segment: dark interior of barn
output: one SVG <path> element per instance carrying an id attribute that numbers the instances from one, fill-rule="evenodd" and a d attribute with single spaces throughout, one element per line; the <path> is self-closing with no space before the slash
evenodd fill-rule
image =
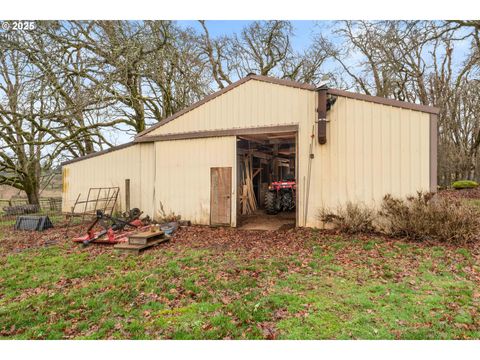
<path id="1" fill-rule="evenodd" d="M 267 230 L 295 226 L 296 212 L 296 181 L 296 132 L 247 135 L 237 137 L 237 227 L 256 230 Z"/>

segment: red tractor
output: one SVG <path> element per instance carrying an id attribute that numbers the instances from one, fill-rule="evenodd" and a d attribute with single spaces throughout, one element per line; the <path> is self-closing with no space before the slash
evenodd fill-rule
<path id="1" fill-rule="evenodd" d="M 295 180 L 293 176 L 287 176 L 286 180 L 282 181 L 278 181 L 272 182 L 267 191 L 265 195 L 265 207 L 267 214 L 276 214 L 281 211 L 291 211 L 295 209 L 296 203 L 296 184 Z"/>

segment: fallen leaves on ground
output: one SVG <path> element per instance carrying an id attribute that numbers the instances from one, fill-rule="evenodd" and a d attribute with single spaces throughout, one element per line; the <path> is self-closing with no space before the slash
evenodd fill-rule
<path id="1" fill-rule="evenodd" d="M 414 291 L 423 291 L 418 279 L 427 263 L 430 274 L 450 273 L 461 278 L 473 281 L 480 286 L 480 275 L 478 271 L 480 260 L 480 251 L 478 245 L 471 245 L 467 248 L 437 244 L 415 243 L 374 235 L 345 236 L 333 231 L 323 231 L 302 228 L 274 231 L 243 231 L 231 228 L 212 228 L 204 226 L 193 226 L 178 229 L 169 242 L 148 250 L 136 260 L 132 267 L 107 269 L 107 273 L 100 273 L 79 278 L 60 277 L 54 281 L 37 287 L 25 289 L 11 301 L 21 301 L 42 294 L 48 295 L 83 288 L 94 282 L 99 282 L 113 270 L 119 276 L 127 276 L 138 269 L 146 273 L 135 285 L 139 290 L 138 295 L 124 307 L 127 312 L 154 302 L 166 306 L 163 310 L 146 309 L 139 312 L 143 321 L 152 321 L 159 316 L 174 319 L 186 305 L 196 303 L 201 291 L 208 295 L 211 302 L 218 304 L 233 326 L 242 328 L 243 338 L 255 331 L 266 339 L 276 339 L 282 335 L 277 323 L 292 317 L 300 322 L 307 322 L 316 311 L 312 304 L 302 302 L 300 307 L 293 310 L 283 307 L 273 308 L 269 318 L 255 323 L 251 319 L 241 320 L 230 309 L 231 304 L 241 303 L 255 290 L 263 299 L 278 291 L 278 282 L 292 276 L 307 278 L 314 272 L 319 260 L 328 259 L 329 265 L 321 268 L 322 291 L 327 293 L 345 279 L 355 275 L 356 286 L 362 287 L 365 282 L 375 280 L 380 284 L 403 283 Z M 91 260 L 100 255 L 109 254 L 113 259 L 129 257 L 115 254 L 112 246 L 93 244 L 85 248 L 70 239 L 75 236 L 81 235 L 86 226 L 73 226 L 67 231 L 61 226 L 41 232 L 16 231 L 9 227 L 0 228 L 0 256 L 26 252 L 45 247 L 55 246 L 66 254 L 86 252 Z M 149 270 L 165 268 L 174 257 L 182 275 L 195 277 L 195 285 L 201 290 L 197 291 L 187 287 L 182 276 L 169 277 L 168 289 L 159 294 L 142 290 L 142 283 L 149 280 Z M 80 333 L 77 324 L 85 314 L 85 308 L 79 307 L 71 312 L 72 322 L 64 331 L 65 338 L 74 338 Z M 124 328 L 133 320 L 118 318 L 105 336 L 110 337 L 116 332 L 128 336 L 128 330 Z M 230 284 L 248 280 L 255 284 L 238 291 L 231 287 L 213 288 L 211 282 Z M 300 296 L 317 289 L 315 281 L 305 281 L 305 289 L 282 291 Z M 478 325 L 458 323 L 452 315 L 445 314 L 444 321 L 459 329 L 471 329 Z M 24 329 L 9 326 L 1 329 L 1 336 L 10 336 L 21 333 Z M 194 250 L 203 253 L 201 263 L 187 261 Z M 112 282 L 101 286 L 97 291 L 102 294 L 119 287 Z M 81 334 L 88 336 L 96 333 L 101 325 L 93 324 Z M 270 305 L 257 301 L 250 311 L 262 310 Z M 208 322 L 199 325 L 204 331 L 214 331 L 216 326 Z M 60 316 L 56 311 L 50 311 L 48 320 L 54 323 Z M 472 294 L 475 304 L 479 302 L 480 295 L 477 291 Z M 375 316 L 376 309 L 365 309 L 366 314 Z M 477 311 L 472 310 L 471 318 L 478 318 Z M 169 331 L 164 329 L 160 335 L 168 337 Z M 149 256 L 148 262 L 142 263 L 142 256 Z M 376 336 L 380 331 L 375 327 L 372 331 Z M 394 335 L 401 338 L 401 333 L 392 331 Z M 387 293 L 378 296 L 386 298 L 391 294 Z M 451 307 L 452 314 L 460 309 Z M 275 266 L 267 267 L 271 262 L 276 262 Z M 432 246 L 436 246 L 438 251 L 432 251 Z"/>

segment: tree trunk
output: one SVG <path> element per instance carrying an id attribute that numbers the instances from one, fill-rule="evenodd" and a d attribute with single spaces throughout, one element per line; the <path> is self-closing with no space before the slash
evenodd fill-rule
<path id="1" fill-rule="evenodd" d="M 39 201 L 40 197 L 39 192 L 40 185 L 39 187 L 39 182 L 35 180 L 27 179 L 24 186 L 24 190 L 26 194 L 28 199 L 28 203 L 34 205 L 39 205 Z"/>

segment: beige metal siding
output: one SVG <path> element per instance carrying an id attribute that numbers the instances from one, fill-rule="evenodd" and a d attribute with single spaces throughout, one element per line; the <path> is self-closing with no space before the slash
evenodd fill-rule
<path id="1" fill-rule="evenodd" d="M 87 196 L 89 188 L 94 187 L 107 187 L 120 186 L 120 191 L 118 205 L 118 210 L 125 211 L 125 179 L 130 179 L 130 201 L 131 207 L 138 207 L 145 211 L 146 214 L 150 214 L 153 209 L 153 179 L 155 163 L 153 150 L 154 144 L 139 144 L 122 149 L 66 165 L 63 168 L 64 191 L 63 196 L 62 211 L 69 212 L 74 204 L 79 193 L 83 199 Z"/>
<path id="2" fill-rule="evenodd" d="M 250 80 L 220 96 L 152 131 L 146 136 L 189 132 L 298 124 L 298 186 L 298 226 L 321 226 L 316 216 L 321 206 L 334 207 L 348 201 L 378 204 L 386 193 L 401 196 L 413 194 L 418 190 L 428 190 L 430 185 L 429 169 L 430 165 L 430 115 L 426 113 L 339 96 L 333 108 L 328 112 L 327 143 L 319 146 L 315 131 L 308 213 L 306 221 L 304 217 L 309 151 L 312 129 L 316 119 L 317 92 L 254 80 Z M 157 219 L 161 216 L 160 203 L 166 213 L 174 212 L 195 223 L 208 225 L 210 221 L 210 167 L 232 167 L 232 226 L 236 221 L 236 182 L 237 176 L 235 135 L 218 137 L 163 141 L 139 144 L 64 166 L 64 211 L 69 211 L 79 193 L 85 196 L 89 187 L 120 186 L 121 210 L 125 207 L 124 182 L 128 177 L 131 182 L 131 205 L 142 209 L 147 214 Z"/>
<path id="3" fill-rule="evenodd" d="M 212 100 L 199 107 L 150 132 L 147 136 L 198 131 L 205 131 L 238 128 L 243 128 L 297 124 L 307 117 L 310 112 L 308 98 L 314 92 L 306 90 L 254 80 L 251 80 Z"/>
<path id="4" fill-rule="evenodd" d="M 316 226 L 320 225 L 316 215 L 320 207 L 334 207 L 348 201 L 364 203 L 368 205 L 378 205 L 385 194 L 390 193 L 397 196 L 407 196 L 419 190 L 429 190 L 429 114 L 410 110 L 342 97 L 338 97 L 337 101 L 327 116 L 330 121 L 327 126 L 327 144 L 321 146 L 315 140 L 308 214 L 306 226 Z M 307 176 L 308 156 L 308 133 L 303 125 L 300 131 L 300 209 L 303 209 L 304 186 L 302 188 L 302 178 Z M 300 211 L 300 224 L 304 224 L 302 211 Z M 315 118 L 315 114 L 311 114 L 310 125 Z"/>
<path id="5" fill-rule="evenodd" d="M 236 139 L 233 135 L 229 137 L 223 137 L 155 142 L 155 149 L 157 165 L 155 179 L 155 218 L 162 217 L 161 205 L 167 215 L 171 212 L 181 215 L 183 219 L 189 220 L 196 224 L 210 225 L 210 167 L 232 167 L 232 182 L 236 180 Z M 236 201 L 232 201 L 232 209 L 231 213 L 232 225 L 235 227 Z M 236 198 L 236 185 L 232 183 L 232 199 Z"/>
<path id="6" fill-rule="evenodd" d="M 137 183 L 139 184 L 140 190 L 138 206 L 146 215 L 153 216 L 154 212 L 155 185 L 156 160 L 155 155 L 155 143 L 145 143 L 140 146 L 139 156 L 140 172 Z"/>

